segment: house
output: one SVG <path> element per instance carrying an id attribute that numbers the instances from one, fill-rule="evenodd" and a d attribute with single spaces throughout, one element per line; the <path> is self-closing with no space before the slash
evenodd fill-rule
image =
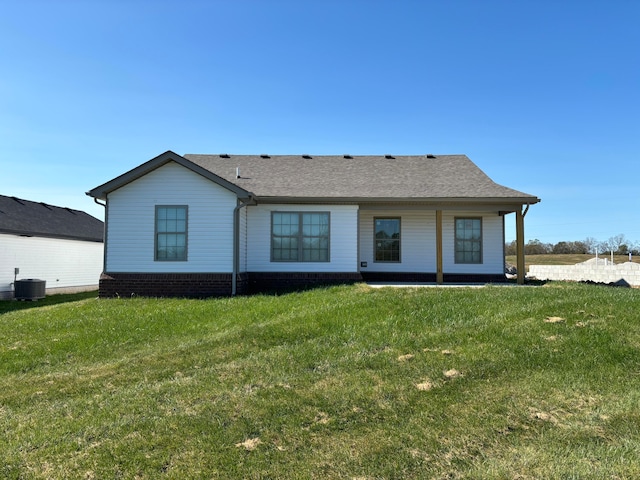
<path id="1" fill-rule="evenodd" d="M 44 279 L 47 293 L 67 293 L 97 289 L 103 263 L 103 239 L 104 223 L 82 211 L 0 195 L 0 299 L 13 299 L 15 279 Z"/>
<path id="2" fill-rule="evenodd" d="M 519 246 L 524 246 L 524 214 L 539 198 L 494 183 L 465 155 L 368 156 L 254 155 L 181 155 L 168 151 L 86 193 L 106 205 L 106 247 L 104 271 L 100 281 L 100 296 L 154 295 L 199 297 L 252 292 L 273 288 L 335 282 L 371 281 L 504 282 L 504 215 L 515 212 Z M 521 265 L 519 282 L 524 280 L 524 257 L 520 248 Z"/>

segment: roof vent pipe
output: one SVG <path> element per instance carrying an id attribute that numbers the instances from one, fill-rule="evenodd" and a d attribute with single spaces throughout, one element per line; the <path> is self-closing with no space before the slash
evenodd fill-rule
<path id="1" fill-rule="evenodd" d="M 240 166 L 236 167 L 236 179 L 237 179 L 241 178 L 240 171 L 240 167 L 238 167 Z"/>

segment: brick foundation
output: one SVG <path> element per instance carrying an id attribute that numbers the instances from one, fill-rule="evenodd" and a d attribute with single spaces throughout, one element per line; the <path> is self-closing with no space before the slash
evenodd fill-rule
<path id="1" fill-rule="evenodd" d="M 99 284 L 99 296 L 104 298 L 113 297 L 127 298 L 132 296 L 205 298 L 231 295 L 231 273 L 102 273 Z M 432 283 L 436 281 L 436 273 L 364 272 L 251 272 L 238 275 L 237 284 L 237 294 L 243 294 L 300 289 L 324 285 L 347 284 L 364 281 Z M 506 276 L 497 274 L 444 274 L 444 282 L 450 283 L 474 282 L 493 283 L 506 282 Z"/>
<path id="2" fill-rule="evenodd" d="M 201 298 L 231 295 L 232 274 L 226 273 L 102 273 L 99 284 L 99 297 L 129 297 L 133 296 Z M 237 293 L 246 293 L 248 278 L 246 274 L 240 274 L 237 280 Z"/>
<path id="3" fill-rule="evenodd" d="M 127 298 L 132 296 L 201 298 L 231 295 L 232 274 L 218 273 L 103 273 L 100 278 L 99 291 L 99 296 L 104 298 L 115 297 Z M 359 273 L 337 273 L 274 272 L 272 273 L 245 273 L 238 275 L 237 288 L 237 294 L 242 294 L 274 291 L 299 289 L 322 285 L 354 283 L 363 280 Z"/>
<path id="4" fill-rule="evenodd" d="M 253 272 L 249 274 L 248 293 L 255 293 L 282 290 L 292 290 L 324 285 L 348 284 L 363 281 L 362 276 L 357 272 Z"/>

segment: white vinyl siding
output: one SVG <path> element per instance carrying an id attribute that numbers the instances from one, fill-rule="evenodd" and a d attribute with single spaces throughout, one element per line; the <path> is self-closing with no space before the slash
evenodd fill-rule
<path id="1" fill-rule="evenodd" d="M 0 263 L 3 267 L 0 273 L 0 298 L 12 298 L 12 289 L 10 284 L 14 282 L 14 268 L 21 269 L 16 279 L 38 279 L 46 281 L 46 286 L 48 293 L 53 289 L 71 289 L 82 287 L 93 287 L 97 289 L 100 276 L 103 266 L 103 243 L 38 237 L 25 237 L 14 235 L 0 234 Z"/>
<path id="2" fill-rule="evenodd" d="M 360 269 L 364 272 L 415 272 L 436 273 L 436 215 L 434 210 L 406 209 L 408 210 L 361 209 L 359 230 L 360 234 L 360 262 L 366 262 L 367 266 Z M 495 213 L 452 211 L 443 211 L 443 273 L 488 274 L 500 274 L 504 272 L 502 217 Z M 455 218 L 482 218 L 482 264 L 455 264 Z M 401 261 L 397 263 L 374 262 L 374 218 L 401 218 Z"/>
<path id="3" fill-rule="evenodd" d="M 254 272 L 357 272 L 357 215 L 358 207 L 349 205 L 332 206 L 322 205 L 315 206 L 307 205 L 268 205 L 247 206 L 247 271 Z M 329 261 L 309 262 L 271 262 L 271 222 L 272 212 L 328 212 L 330 220 L 330 246 Z"/>
<path id="4" fill-rule="evenodd" d="M 170 273 L 174 272 L 197 273 L 203 272 L 228 273 L 232 271 L 233 247 L 233 211 L 237 203 L 236 195 L 228 190 L 178 164 L 171 162 L 108 194 L 107 226 L 107 249 L 106 272 Z M 189 226 L 188 231 L 188 261 L 173 262 L 159 261 L 154 260 L 155 210 L 157 205 L 188 205 Z"/>
<path id="5" fill-rule="evenodd" d="M 360 210 L 360 261 L 367 262 L 367 266 L 360 269 L 364 272 L 436 272 L 435 211 L 407 210 Z M 400 262 L 376 262 L 374 255 L 374 219 L 386 219 L 399 218 L 401 231 L 400 246 Z"/>
<path id="6" fill-rule="evenodd" d="M 240 272 L 355 272 L 359 270 L 374 272 L 419 272 L 436 273 L 436 210 L 423 210 L 417 207 L 402 209 L 364 207 L 360 212 L 357 205 L 279 205 L 259 204 L 240 208 Z M 108 194 L 106 272 L 170 273 L 174 272 L 197 273 L 201 272 L 230 273 L 233 267 L 233 211 L 237 204 L 236 194 L 178 164 L 171 162 Z M 497 213 L 474 211 L 443 211 L 443 273 L 482 274 L 503 273 L 503 221 Z M 329 262 L 273 262 L 271 248 L 272 212 L 328 212 L 330 220 Z M 188 261 L 172 262 L 155 262 L 155 209 L 157 205 L 183 205 L 188 207 Z M 455 264 L 455 223 L 456 218 L 482 218 L 482 264 Z M 374 218 L 399 218 L 401 226 L 400 262 L 374 262 Z M 360 262 L 367 262 L 367 267 L 360 268 Z"/>
<path id="7" fill-rule="evenodd" d="M 497 213 L 467 212 L 445 212 L 443 214 L 443 268 L 445 273 L 484 274 L 504 274 L 503 220 Z M 455 218 L 481 218 L 482 228 L 482 250 L 481 255 L 482 263 L 455 263 Z"/>

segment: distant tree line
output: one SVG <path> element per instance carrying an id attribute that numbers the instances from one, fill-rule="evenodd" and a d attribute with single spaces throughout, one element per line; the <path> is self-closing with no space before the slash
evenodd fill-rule
<path id="1" fill-rule="evenodd" d="M 580 241 L 561 241 L 555 244 L 542 242 L 537 239 L 530 240 L 525 244 L 524 251 L 525 255 L 548 254 L 596 254 L 594 253 L 604 254 L 612 251 L 617 255 L 640 255 L 640 242 L 631 242 L 622 234 L 611 237 L 605 241 L 599 241 L 594 238 L 590 237 Z M 505 255 L 516 255 L 516 241 L 505 243 Z"/>

